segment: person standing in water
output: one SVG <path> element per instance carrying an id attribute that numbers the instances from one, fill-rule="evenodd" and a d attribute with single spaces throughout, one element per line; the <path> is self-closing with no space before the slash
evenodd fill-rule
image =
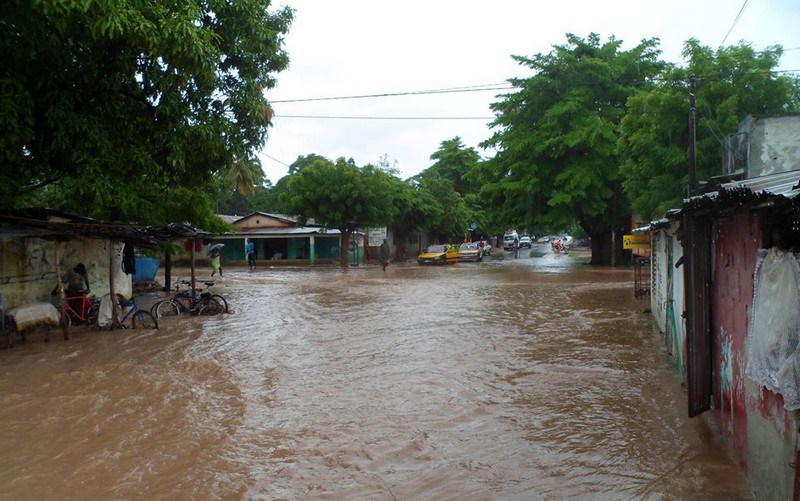
<path id="1" fill-rule="evenodd" d="M 255 259 L 255 248 L 254 243 L 251 239 L 247 239 L 246 246 L 246 255 L 249 268 L 251 271 L 255 269 L 256 264 Z"/>
<path id="2" fill-rule="evenodd" d="M 383 271 L 385 271 L 388 264 L 389 257 L 390 253 L 390 249 L 386 239 L 384 239 L 380 247 L 379 252 L 379 257 L 380 261 Z"/>
<path id="3" fill-rule="evenodd" d="M 212 270 L 211 277 L 213 277 L 218 271 L 221 278 L 223 275 L 221 265 L 221 253 L 219 249 L 214 249 L 209 255 L 211 263 Z"/>

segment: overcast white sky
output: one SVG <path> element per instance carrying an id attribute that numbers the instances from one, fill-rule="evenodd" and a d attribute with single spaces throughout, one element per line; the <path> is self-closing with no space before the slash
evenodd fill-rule
<path id="1" fill-rule="evenodd" d="M 287 166 L 300 156 L 315 153 L 333 160 L 339 157 L 353 158 L 357 165 L 376 164 L 385 156 L 407 179 L 432 165 L 430 158 L 443 141 L 459 136 L 467 147 L 475 147 L 484 158 L 494 155 L 477 147 L 492 134 L 487 126 L 492 116 L 489 106 L 502 91 L 491 91 L 296 102 L 281 101 L 412 92 L 504 84 L 508 78 L 531 76 L 530 71 L 512 62 L 511 55 L 531 55 L 551 52 L 552 46 L 566 43 L 566 32 L 585 38 L 594 31 L 605 42 L 611 35 L 624 42 L 623 49 L 628 50 L 644 38 L 659 37 L 663 60 L 680 63 L 683 42 L 692 37 L 713 48 L 745 41 L 758 50 L 779 43 L 785 50 L 780 69 L 800 71 L 800 0 L 569 0 L 553 1 L 523 0 L 406 0 L 398 3 L 375 0 L 276 0 L 272 6 L 287 5 L 295 10 L 295 20 L 285 41 L 291 60 L 289 69 L 277 75 L 279 85 L 266 93 L 276 113 L 266 146 L 259 155 L 266 175 L 273 184 L 287 174 Z M 302 117 L 380 117 L 374 119 Z"/>

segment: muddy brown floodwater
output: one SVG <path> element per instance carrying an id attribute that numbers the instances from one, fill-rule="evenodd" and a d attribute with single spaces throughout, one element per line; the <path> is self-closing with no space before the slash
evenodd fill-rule
<path id="1" fill-rule="evenodd" d="M 340 269 L 259 268 L 255 272 L 228 267 L 222 285 L 234 313 L 211 318 L 181 317 L 162 320 L 160 330 L 151 332 L 80 331 L 67 342 L 57 335 L 47 344 L 35 333 L 26 343 L 0 353 L 0 498 L 17 500 L 158 499 L 524 500 L 535 499 L 750 499 L 743 472 L 705 419 L 687 419 L 686 398 L 673 365 L 644 310 L 648 303 L 634 299 L 631 270 L 589 267 L 585 256 L 571 256 L 491 260 L 438 267 L 411 264 Z"/>

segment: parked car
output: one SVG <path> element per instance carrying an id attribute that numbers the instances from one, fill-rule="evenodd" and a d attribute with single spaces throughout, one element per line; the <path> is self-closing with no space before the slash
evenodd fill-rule
<path id="1" fill-rule="evenodd" d="M 503 241 L 503 246 L 504 250 L 512 250 L 514 242 L 519 240 L 518 233 L 514 230 L 509 230 L 504 234 Z"/>
<path id="2" fill-rule="evenodd" d="M 527 235 L 524 235 L 520 237 L 519 242 L 519 247 L 521 248 L 525 247 L 527 248 L 531 248 L 531 237 Z"/>
<path id="3" fill-rule="evenodd" d="M 479 246 L 478 242 L 472 242 L 468 243 L 461 243 L 458 249 L 459 257 L 459 261 L 467 261 L 478 262 L 482 261 L 483 256 L 483 252 Z"/>
<path id="4" fill-rule="evenodd" d="M 419 254 L 417 260 L 419 265 L 430 264 L 439 264 L 454 263 L 459 260 L 459 254 L 458 249 L 455 245 L 441 244 L 436 244 L 432 245 L 429 245 L 423 253 Z"/>

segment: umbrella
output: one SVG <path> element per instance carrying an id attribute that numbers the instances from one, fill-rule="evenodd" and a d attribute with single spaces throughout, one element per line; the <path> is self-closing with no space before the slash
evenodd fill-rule
<path id="1" fill-rule="evenodd" d="M 218 253 L 224 246 L 224 244 L 222 243 L 216 243 L 208 246 L 207 253 L 207 255 L 210 255 L 214 253 Z"/>

